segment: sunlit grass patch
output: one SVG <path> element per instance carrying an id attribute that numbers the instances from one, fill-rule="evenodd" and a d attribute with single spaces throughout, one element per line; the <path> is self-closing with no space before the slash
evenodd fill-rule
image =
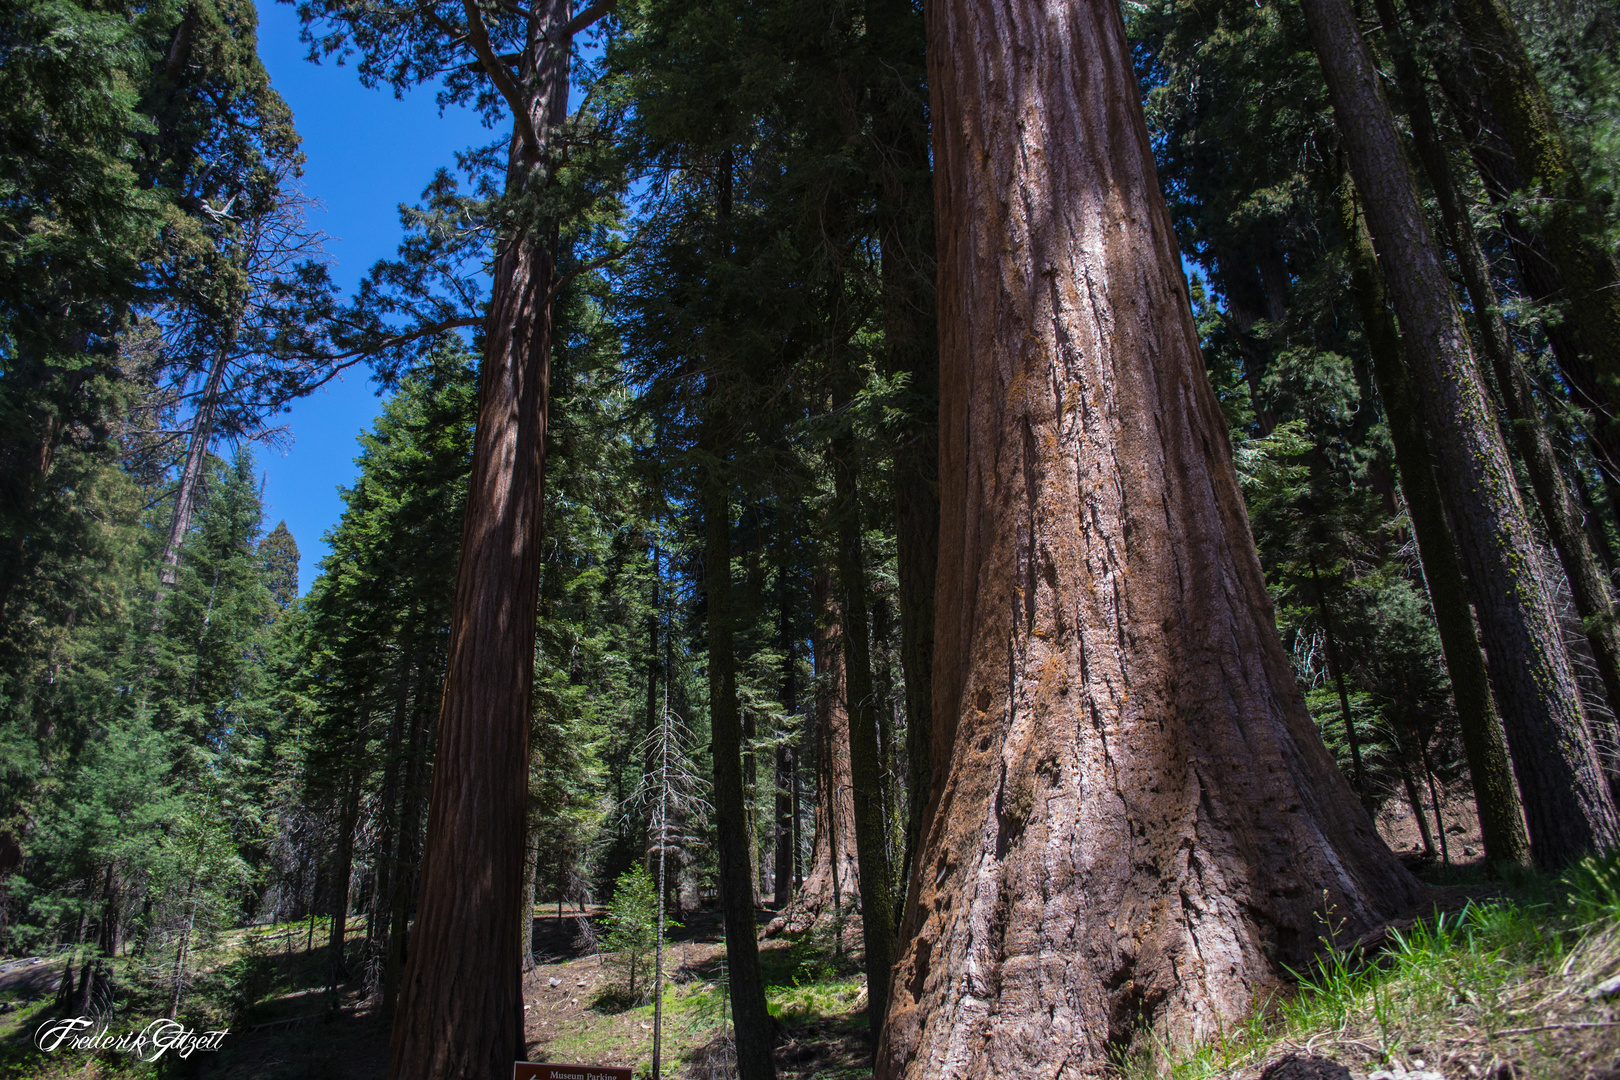
<path id="1" fill-rule="evenodd" d="M 1248 1071 L 1288 1052 L 1303 1052 L 1333 1058 L 1354 1068 L 1411 1067 L 1418 1060 L 1449 1077 L 1483 1076 L 1507 1063 L 1515 1077 L 1586 1075 L 1620 1066 L 1620 857 L 1587 860 L 1557 880 L 1521 872 L 1509 878 L 1503 898 L 1469 903 L 1460 912 L 1440 913 L 1389 934 L 1386 949 L 1368 958 L 1346 949 L 1330 949 L 1307 971 L 1298 973 L 1297 992 L 1276 998 L 1238 1026 L 1195 1048 L 1177 1050 L 1147 1039 L 1123 1070 L 1128 1076 L 1171 1076 L 1179 1080 L 1197 1080 Z"/>

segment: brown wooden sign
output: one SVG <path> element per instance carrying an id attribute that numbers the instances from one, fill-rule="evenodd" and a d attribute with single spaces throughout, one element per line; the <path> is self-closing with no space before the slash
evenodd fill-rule
<path id="1" fill-rule="evenodd" d="M 516 1062 L 514 1068 L 514 1080 L 633 1080 L 633 1070 L 625 1067 L 552 1063 Z"/>

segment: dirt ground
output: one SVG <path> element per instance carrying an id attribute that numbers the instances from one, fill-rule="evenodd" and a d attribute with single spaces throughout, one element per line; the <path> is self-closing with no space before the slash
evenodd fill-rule
<path id="1" fill-rule="evenodd" d="M 1424 806 L 1436 849 L 1434 862 L 1448 861 L 1454 867 L 1472 867 L 1483 860 L 1483 844 L 1471 789 L 1441 789 L 1441 816 L 1445 824 L 1445 851 L 1440 851 L 1440 838 L 1435 829 L 1432 806 L 1425 796 Z M 1394 852 L 1409 859 L 1423 855 L 1421 830 L 1405 796 L 1387 801 L 1376 818 L 1377 830 Z"/>

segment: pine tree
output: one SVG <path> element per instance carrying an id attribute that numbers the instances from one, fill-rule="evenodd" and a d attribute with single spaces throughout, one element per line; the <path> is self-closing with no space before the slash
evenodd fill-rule
<path id="1" fill-rule="evenodd" d="M 283 611 L 287 610 L 298 598 L 299 551 L 296 542 L 283 520 L 278 525 L 260 541 L 259 552 L 266 577 L 266 584 L 273 598 Z"/>

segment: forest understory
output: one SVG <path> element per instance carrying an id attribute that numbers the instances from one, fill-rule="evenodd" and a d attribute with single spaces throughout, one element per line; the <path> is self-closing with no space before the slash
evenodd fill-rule
<path id="1" fill-rule="evenodd" d="M 1476 858 L 1448 865 L 1422 854 L 1414 825 L 1389 813 L 1379 824 L 1386 838 L 1427 884 L 1422 904 L 1362 939 L 1338 940 L 1290 987 L 1205 1045 L 1168 1047 L 1147 1035 L 1100 1074 L 1127 1080 L 1464 1080 L 1616 1080 L 1620 1075 L 1620 860 L 1592 861 L 1558 880 L 1528 872 L 1494 880 Z M 122 1052 L 41 1054 L 31 1038 L 36 1024 L 48 1016 L 70 956 L 30 957 L 0 965 L 0 1076 L 10 1080 L 111 1080 L 172 1077 L 259 1080 L 380 1080 L 387 1075 L 388 1029 L 360 980 L 332 989 L 326 981 L 330 919 L 254 927 L 222 937 L 198 962 L 223 1006 L 204 1022 L 231 1026 L 220 1052 L 144 1062 Z M 533 923 L 534 966 L 523 978 L 525 1061 L 626 1066 L 649 1078 L 655 1012 L 645 993 L 636 1004 L 624 997 L 624 970 L 602 944 L 612 920 L 600 905 L 538 908 Z M 774 1058 L 784 1080 L 869 1080 L 871 1047 L 858 920 L 838 945 L 826 930 L 794 940 L 765 937 L 759 958 L 776 1029 Z M 665 945 L 662 1076 L 676 1080 L 723 1080 L 736 1074 L 725 999 L 724 936 L 719 911 L 695 911 Z M 1463 799 L 1441 804 L 1456 845 L 1479 842 Z M 138 1002 L 123 1002 L 105 1021 L 143 1013 Z M 246 953 L 264 958 L 249 976 L 240 961 Z M 778 912 L 762 907 L 757 918 L 762 932 Z"/>
<path id="2" fill-rule="evenodd" d="M 1620 971 L 1620 4 L 1593 0 L 305 0 L 294 5 L 309 60 L 350 66 L 360 85 L 475 113 L 489 140 L 447 157 L 400 216 L 398 251 L 341 288 L 308 192 L 298 124 L 260 57 L 256 0 L 0 0 L 0 1067 L 13 1078 L 113 1075 L 504 1080 L 526 1054 L 720 1080 L 1072 1080 L 1094 1076 L 1317 1080 L 1618 1080 Z M 287 446 L 286 411 L 349 372 L 379 392 L 318 561 L 273 513 L 258 455 Z M 129 1029 L 185 1044 L 153 1061 L 101 1045 Z"/>

